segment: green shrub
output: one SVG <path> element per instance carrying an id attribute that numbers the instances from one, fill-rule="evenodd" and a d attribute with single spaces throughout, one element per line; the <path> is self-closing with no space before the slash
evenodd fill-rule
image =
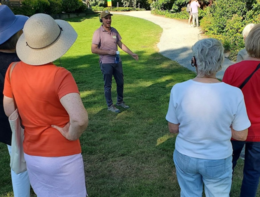
<path id="1" fill-rule="evenodd" d="M 131 11 L 135 9 L 132 7 L 115 7 L 111 9 L 113 10 L 111 11 Z"/>
<path id="2" fill-rule="evenodd" d="M 229 19 L 232 19 L 233 15 L 237 14 L 237 15 L 242 17 L 243 16 L 245 15 L 247 10 L 246 8 L 246 4 L 244 0 L 218 0 L 216 1 L 215 1 L 211 9 L 211 12 L 214 19 L 211 26 L 212 32 L 210 33 L 217 34 L 222 34 L 226 32 L 226 28 L 227 22 Z"/>
<path id="3" fill-rule="evenodd" d="M 10 7 L 10 8 L 13 12 L 15 15 L 23 15 L 30 16 L 34 14 L 35 13 L 34 10 L 28 10 L 26 7 L 22 6 L 20 7 Z"/>
<path id="4" fill-rule="evenodd" d="M 183 7 L 182 6 L 181 11 L 185 11 L 188 12 L 186 11 L 187 7 Z"/>
<path id="5" fill-rule="evenodd" d="M 24 0 L 22 3 L 23 9 L 22 9 L 24 13 L 22 14 L 29 16 L 30 16 L 36 13 L 46 13 L 49 8 L 50 4 L 51 3 L 47 0 Z"/>
<path id="6" fill-rule="evenodd" d="M 80 4 L 81 0 L 63 0 L 62 8 L 64 12 L 69 13 L 70 13 L 74 12 L 80 8 Z"/>
<path id="7" fill-rule="evenodd" d="M 260 23 L 260 4 L 258 3 L 254 4 L 253 3 L 252 9 L 247 12 L 246 15 L 245 20 L 245 24 L 253 23 L 255 24 Z"/>
<path id="8" fill-rule="evenodd" d="M 235 50 L 238 49 L 244 48 L 244 44 L 243 39 L 242 32 L 245 25 L 243 21 L 242 22 L 242 17 L 237 15 L 234 15 L 232 18 L 227 21 L 226 28 L 226 32 L 225 34 L 228 39 L 229 40 L 231 45 L 231 49 Z"/>
<path id="9" fill-rule="evenodd" d="M 104 7 L 100 7 L 97 5 L 98 6 L 93 6 L 91 7 L 92 11 L 103 11 Z"/>
<path id="10" fill-rule="evenodd" d="M 202 28 L 203 32 L 208 33 L 208 32 L 212 32 L 212 28 L 211 27 L 214 19 L 212 15 L 211 14 L 207 15 L 208 16 L 202 18 L 200 21 L 200 27 Z"/>
<path id="11" fill-rule="evenodd" d="M 189 13 L 185 11 L 184 11 L 177 13 L 171 13 L 170 11 L 166 10 L 162 10 L 154 9 L 156 10 L 152 10 L 151 13 L 154 14 L 159 15 L 163 15 L 169 18 L 184 19 L 188 19 L 189 17 Z"/>
<path id="12" fill-rule="evenodd" d="M 81 1 L 79 3 L 79 8 L 74 11 L 77 13 L 81 13 L 86 11 L 87 9 L 87 5 L 85 4 Z"/>
<path id="13" fill-rule="evenodd" d="M 199 9 L 199 20 L 203 19 L 205 16 L 210 15 L 210 7 L 206 7 L 205 9 Z"/>
<path id="14" fill-rule="evenodd" d="M 58 14 L 62 12 L 62 6 L 63 0 L 48 0 L 50 4 L 49 7 L 48 11 L 46 12 L 49 14 Z"/>
<path id="15" fill-rule="evenodd" d="M 113 9 L 110 7 L 106 7 L 102 10 L 106 10 L 111 11 Z"/>
<path id="16" fill-rule="evenodd" d="M 144 8 L 136 8 L 135 11 L 146 11 L 146 9 Z"/>

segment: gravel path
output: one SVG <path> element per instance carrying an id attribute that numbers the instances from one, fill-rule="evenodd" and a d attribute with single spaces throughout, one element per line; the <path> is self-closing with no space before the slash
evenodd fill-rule
<path id="1" fill-rule="evenodd" d="M 190 62 L 192 55 L 191 47 L 201 38 L 200 29 L 189 26 L 188 24 L 181 21 L 160 16 L 152 15 L 150 11 L 132 11 L 130 12 L 111 12 L 114 14 L 119 14 L 131 16 L 141 18 L 152 22 L 160 26 L 163 30 L 160 40 L 158 44 L 159 52 L 164 56 L 179 63 L 181 65 L 195 72 L 195 68 L 190 65 Z M 226 58 L 225 59 L 222 70 L 217 73 L 218 78 L 222 79 L 224 72 L 228 66 L 235 63 Z"/>

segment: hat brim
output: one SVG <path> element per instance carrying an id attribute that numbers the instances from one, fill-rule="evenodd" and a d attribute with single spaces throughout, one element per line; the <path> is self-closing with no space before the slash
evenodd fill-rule
<path id="1" fill-rule="evenodd" d="M 19 15 L 15 15 L 16 19 L 9 28 L 5 29 L 4 31 L 0 32 L 0 44 L 2 44 L 12 37 L 15 34 L 19 31 L 23 29 L 25 23 L 28 19 L 28 17 L 27 16 Z"/>
<path id="2" fill-rule="evenodd" d="M 49 63 L 54 61 L 64 55 L 70 48 L 73 45 L 77 38 L 77 34 L 75 30 L 73 28 L 68 22 L 61 20 L 55 20 L 55 21 L 62 29 L 62 31 L 60 36 L 54 43 L 47 47 L 42 49 L 33 49 L 28 46 L 27 46 L 24 34 L 21 35 L 18 41 L 16 46 L 16 50 L 17 54 L 21 61 L 25 62 L 26 64 L 35 65 L 41 65 Z"/>

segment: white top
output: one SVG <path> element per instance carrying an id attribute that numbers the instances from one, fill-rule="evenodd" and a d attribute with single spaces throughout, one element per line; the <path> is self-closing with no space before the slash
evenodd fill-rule
<path id="1" fill-rule="evenodd" d="M 191 12 L 194 13 L 198 13 L 198 11 L 199 3 L 195 1 L 191 2 L 191 6 L 190 4 L 191 8 Z"/>
<path id="2" fill-rule="evenodd" d="M 231 132 L 230 125 L 237 131 L 241 131 L 247 128 L 251 125 L 247 115 L 242 91 L 238 88 L 228 85 L 223 82 L 219 83 L 205 83 L 197 82 L 193 80 L 191 80 L 174 85 L 171 91 L 168 112 L 166 116 L 167 121 L 174 124 L 179 124 L 179 133 L 176 139 L 175 148 L 179 153 L 192 157 L 204 159 L 223 159 L 232 155 L 232 148 L 230 140 L 231 136 Z"/>

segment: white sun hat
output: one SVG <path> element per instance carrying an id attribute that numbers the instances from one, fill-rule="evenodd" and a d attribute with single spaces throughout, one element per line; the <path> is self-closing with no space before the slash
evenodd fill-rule
<path id="1" fill-rule="evenodd" d="M 77 33 L 69 23 L 65 21 L 61 20 L 55 20 L 50 16 L 46 14 L 35 14 L 27 20 L 24 26 L 23 33 L 20 37 L 18 41 L 16 46 L 16 50 L 17 54 L 21 61 L 31 65 L 41 65 L 49 63 L 59 58 L 65 54 L 77 39 Z"/>

